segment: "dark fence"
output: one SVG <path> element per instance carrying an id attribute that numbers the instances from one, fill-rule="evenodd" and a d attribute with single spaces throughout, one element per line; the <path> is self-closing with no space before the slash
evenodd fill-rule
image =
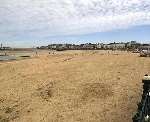
<path id="1" fill-rule="evenodd" d="M 147 74 L 143 80 L 142 79 L 143 85 L 143 92 L 141 101 L 138 105 L 138 107 L 137 112 L 133 118 L 133 122 L 150 122 L 150 76 L 147 76 Z"/>

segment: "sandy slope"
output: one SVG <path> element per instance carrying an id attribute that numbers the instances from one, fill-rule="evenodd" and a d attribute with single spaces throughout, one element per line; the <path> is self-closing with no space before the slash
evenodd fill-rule
<path id="1" fill-rule="evenodd" d="M 137 57 L 139 55 L 125 52 L 97 51 L 67 51 L 63 52 L 58 52 L 54 54 L 49 54 L 46 52 L 30 59 L 23 60 L 19 61 L 7 62 L 1 62 L 0 65 L 0 122 L 70 122 L 131 122 L 134 111 L 136 111 L 136 105 L 139 100 L 140 102 L 140 97 L 142 90 L 142 85 L 141 80 L 144 74 L 150 73 L 150 58 Z"/>

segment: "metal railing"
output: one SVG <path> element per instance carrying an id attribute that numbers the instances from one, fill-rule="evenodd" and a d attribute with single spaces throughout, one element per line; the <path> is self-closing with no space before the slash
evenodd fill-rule
<path id="1" fill-rule="evenodd" d="M 150 76 L 146 75 L 145 74 L 143 81 L 142 80 L 143 84 L 143 92 L 141 101 L 138 105 L 137 113 L 135 115 L 132 119 L 133 119 L 133 122 L 150 122 Z"/>

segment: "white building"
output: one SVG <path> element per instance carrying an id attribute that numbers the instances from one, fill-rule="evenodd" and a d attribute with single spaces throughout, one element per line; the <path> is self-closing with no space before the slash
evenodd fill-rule
<path id="1" fill-rule="evenodd" d="M 102 49 L 104 45 L 103 43 L 97 43 L 96 46 L 97 49 Z"/>

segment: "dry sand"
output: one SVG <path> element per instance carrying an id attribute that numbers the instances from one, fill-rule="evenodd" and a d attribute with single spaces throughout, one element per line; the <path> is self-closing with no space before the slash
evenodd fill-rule
<path id="1" fill-rule="evenodd" d="M 30 59 L 16 61 L 10 62 L 0 62 L 0 122 L 132 122 L 132 117 L 137 108 L 136 104 L 140 101 L 142 92 L 142 84 L 141 79 L 146 73 L 150 73 L 150 58 L 139 57 L 138 54 L 134 54 L 125 52 L 97 51 L 65 51 L 61 52 L 54 53 L 49 54 L 46 52 L 39 54 Z"/>

